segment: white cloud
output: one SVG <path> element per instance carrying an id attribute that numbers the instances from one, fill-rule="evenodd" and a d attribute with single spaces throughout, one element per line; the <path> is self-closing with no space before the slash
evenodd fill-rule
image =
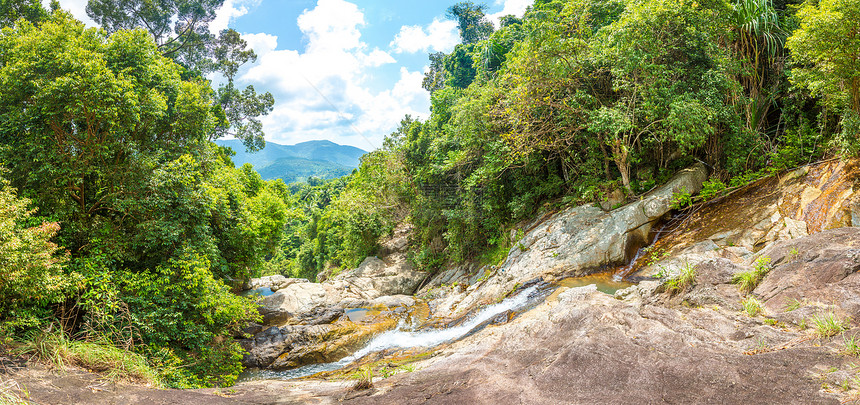
<path id="1" fill-rule="evenodd" d="M 378 49 L 374 49 L 373 51 L 366 55 L 361 55 L 361 60 L 362 64 L 366 66 L 377 67 L 386 64 L 392 63 L 396 63 L 396 61 L 391 55 L 386 52 L 382 51 Z"/>
<path id="2" fill-rule="evenodd" d="M 267 139 L 280 143 L 295 143 L 312 139 L 326 139 L 367 149 L 381 146 L 383 137 L 394 130 L 405 113 L 417 116 L 429 109 L 429 97 L 421 87 L 422 73 L 401 68 L 399 81 L 390 89 L 379 91 L 372 90 L 367 80 L 378 67 L 397 62 L 390 54 L 377 48 L 370 49 L 361 38 L 360 28 L 365 25 L 364 15 L 356 5 L 342 0 L 319 0 L 314 10 L 307 10 L 298 18 L 297 23 L 307 42 L 304 50 L 276 49 L 277 37 L 265 34 L 242 34 L 259 55 L 258 62 L 243 73 L 240 79 L 265 88 L 275 94 L 276 104 L 272 113 L 262 119 Z"/>
<path id="3" fill-rule="evenodd" d="M 60 0 L 60 4 L 62 9 L 70 11 L 73 16 L 84 23 L 89 27 L 95 27 L 99 25 L 86 14 L 86 7 L 89 0 Z M 50 0 L 42 0 L 43 6 L 49 9 Z"/>
<path id="4" fill-rule="evenodd" d="M 456 21 L 434 19 L 434 21 L 426 27 L 416 26 L 403 26 L 390 45 L 396 53 L 439 52 L 437 51 L 450 52 L 460 41 L 459 34 Z"/>
<path id="5" fill-rule="evenodd" d="M 221 7 L 216 12 L 216 16 L 214 20 L 209 23 L 209 33 L 216 34 L 225 29 L 228 28 L 228 25 L 232 19 L 242 16 L 248 13 L 248 8 L 243 4 L 248 2 L 247 1 L 239 0 L 225 0 Z"/>
<path id="6" fill-rule="evenodd" d="M 241 38 L 247 42 L 249 48 L 254 50 L 258 57 L 262 56 L 276 49 L 277 45 L 277 36 L 264 33 L 242 33 Z"/>
<path id="7" fill-rule="evenodd" d="M 309 38 L 309 52 L 313 52 L 326 49 L 337 50 L 347 50 L 361 47 L 360 34 L 358 27 L 365 25 L 363 13 L 358 9 L 357 5 L 341 0 L 319 0 L 316 8 L 304 12 L 297 20 L 299 29 Z"/>
<path id="8" fill-rule="evenodd" d="M 507 15 L 514 15 L 518 17 L 522 17 L 528 7 L 534 3 L 534 0 L 497 0 L 496 5 L 504 4 L 502 11 L 487 16 L 494 24 L 498 28 L 500 25 L 500 18 Z"/>

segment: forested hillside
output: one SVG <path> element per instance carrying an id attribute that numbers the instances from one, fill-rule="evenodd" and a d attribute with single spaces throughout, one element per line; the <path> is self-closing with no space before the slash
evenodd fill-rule
<path id="1" fill-rule="evenodd" d="M 260 117 L 272 110 L 273 96 L 233 84 L 239 67 L 257 57 L 234 30 L 209 35 L 207 24 L 223 1 L 168 0 L 163 2 L 90 0 L 87 12 L 103 29 L 87 28 L 55 3 L 46 11 L 38 0 L 14 0 L 0 4 L 3 28 L 0 38 L 0 155 L 3 209 L 0 218 L 0 345 L 47 358 L 90 348 L 83 343 L 114 348 L 143 369 L 136 377 L 175 387 L 231 384 L 240 370 L 241 350 L 234 340 L 247 322 L 258 317 L 254 303 L 230 291 L 250 275 L 281 273 L 315 279 L 318 273 L 353 267 L 379 250 L 378 241 L 402 221 L 415 225 L 409 253 L 420 269 L 432 272 L 444 264 L 472 260 L 494 263 L 516 242 L 516 223 L 565 205 L 606 201 L 611 193 L 630 200 L 664 182 L 675 170 L 700 160 L 712 172 L 701 199 L 732 186 L 829 155 L 856 154 L 860 145 L 860 0 L 781 1 L 761 0 L 536 0 L 522 18 L 504 16 L 498 29 L 484 16 L 485 6 L 464 2 L 450 6 L 447 14 L 458 23 L 462 42 L 450 53 L 431 53 L 423 87 L 431 94 L 431 114 L 425 121 L 406 116 L 380 149 L 363 156 L 358 170 L 344 178 L 287 186 L 280 180 L 266 181 L 248 165 L 237 168 L 215 140 L 230 134 L 251 151 L 265 147 Z M 206 77 L 212 73 L 224 79 L 216 90 Z"/>
<path id="2" fill-rule="evenodd" d="M 218 38 L 207 36 L 203 22 L 212 17 L 211 12 L 165 1 L 162 9 L 135 22 L 119 3 L 91 1 L 92 14 L 106 29 L 87 28 L 53 4 L 49 12 L 37 1 L 3 2 L 4 27 L 0 36 L 0 160 L 4 169 L 2 230 L 0 260 L 0 346 L 21 338 L 37 357 L 55 358 L 97 369 L 105 366 L 97 353 L 119 353 L 119 368 L 151 383 L 178 386 L 230 384 L 240 370 L 241 349 L 229 338 L 257 313 L 252 302 L 231 293 L 231 286 L 252 274 L 276 248 L 288 217 L 288 188 L 281 182 L 263 182 L 256 172 L 233 169 L 223 150 L 210 141 L 228 133 L 257 149 L 264 143 L 258 120 L 272 106 L 271 96 L 246 88 L 240 92 L 231 81 L 236 67 L 254 56 L 234 31 L 223 31 Z M 227 82 L 214 91 L 202 72 L 222 72 Z M 162 29 L 173 24 L 189 28 L 177 37 Z M 98 349 L 105 345 L 133 352 Z M 135 28 L 146 24 L 156 32 Z"/>
<path id="3" fill-rule="evenodd" d="M 510 227 L 540 211 L 567 204 L 601 201 L 620 189 L 629 200 L 666 180 L 676 169 L 702 160 L 713 173 L 703 193 L 706 198 L 738 184 L 835 153 L 856 153 L 858 145 L 858 95 L 860 91 L 860 43 L 848 33 L 858 31 L 858 1 L 846 0 L 813 2 L 756 0 L 710 1 L 617 0 L 537 0 L 522 19 L 507 16 L 497 31 L 484 15 L 482 6 L 466 2 L 450 6 L 448 16 L 458 21 L 462 40 L 450 54 L 432 53 L 424 84 L 432 98 L 431 116 L 424 121 L 406 117 L 381 149 L 369 154 L 344 191 L 300 232 L 304 244 L 296 250 L 304 273 L 324 270 L 328 266 L 355 266 L 398 221 L 409 220 L 417 227 L 412 254 L 417 263 L 428 268 L 478 257 L 491 261 L 512 245 Z"/>
<path id="4" fill-rule="evenodd" d="M 287 185 L 296 182 L 305 182 L 312 177 L 326 180 L 347 175 L 360 165 L 360 157 L 367 152 L 352 146 L 334 144 L 330 141 L 310 141 L 299 143 L 295 145 L 282 145 L 268 141 L 264 148 L 258 151 L 248 151 L 240 140 L 218 140 L 216 144 L 231 148 L 235 155 L 231 156 L 233 163 L 238 166 L 248 163 L 266 180 L 282 179 Z"/>

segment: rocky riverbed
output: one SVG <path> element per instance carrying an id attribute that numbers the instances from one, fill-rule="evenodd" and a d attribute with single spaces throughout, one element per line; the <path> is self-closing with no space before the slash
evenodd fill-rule
<path id="1" fill-rule="evenodd" d="M 385 351 L 359 363 L 375 370 L 374 388 L 355 391 L 348 376 L 354 368 L 300 380 L 247 382 L 219 390 L 159 391 L 141 387 L 66 386 L 64 381 L 81 380 L 33 370 L 8 374 L 5 379 L 29 386 L 32 399 L 45 403 L 133 403 L 143 397 L 149 403 L 545 403 L 840 403 L 860 399 L 860 359 L 852 348 L 860 314 L 860 212 L 854 162 L 831 161 L 765 180 L 699 207 L 673 224 L 631 269 L 644 281 L 609 295 L 593 286 L 561 287 L 547 300 L 458 340 L 431 348 Z M 519 286 L 539 278 L 547 282 L 603 270 L 631 259 L 671 211 L 672 194 L 699 190 L 706 176 L 704 168 L 695 166 L 640 200 L 609 212 L 588 205 L 551 213 L 521 228 L 524 236 L 501 265 L 453 267 L 425 281 L 427 275 L 409 266 L 400 248 L 409 229 L 401 228 L 381 258 L 369 258 L 358 268 L 317 283 L 276 279 L 254 286 L 275 291 L 261 302 L 267 325 L 251 325 L 246 363 L 276 369 L 335 360 L 359 349 L 375 335 L 390 329 L 443 327 L 521 290 Z M 695 274 L 692 284 L 672 290 L 651 275 L 671 277 L 685 272 Z M 761 267 L 763 279 L 749 291 L 742 291 L 734 280 Z M 357 308 L 373 312 L 369 318 L 351 319 L 348 312 Z M 761 308 L 750 311 L 753 297 Z"/>

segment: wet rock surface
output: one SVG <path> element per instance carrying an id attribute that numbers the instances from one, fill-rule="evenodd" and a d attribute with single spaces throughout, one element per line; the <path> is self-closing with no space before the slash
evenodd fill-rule
<path id="1" fill-rule="evenodd" d="M 673 225 L 670 233 L 655 243 L 651 250 L 660 257 L 655 266 L 646 266 L 639 274 L 652 275 L 663 269 L 675 270 L 687 262 L 697 263 L 705 260 L 721 257 L 740 263 L 747 263 L 758 253 L 778 242 L 799 238 L 826 230 L 860 225 L 855 219 L 860 193 L 855 191 L 860 161 L 833 160 L 761 180 L 736 190 L 725 196 L 714 200 L 698 208 L 678 224 Z"/>
<path id="2" fill-rule="evenodd" d="M 703 308 L 672 309 L 648 304 L 637 305 L 617 300 L 588 288 L 575 288 L 561 294 L 559 302 L 553 306 L 546 305 L 526 314 L 509 324 L 490 329 L 447 350 L 419 372 L 395 376 L 377 384 L 378 393 L 349 401 L 355 403 L 529 403 L 545 404 L 578 403 L 838 403 L 835 397 L 820 394 L 821 381 L 810 370 L 817 366 L 827 369 L 842 366 L 843 359 L 831 353 L 831 348 L 808 345 L 753 355 L 743 353 L 755 346 L 757 338 L 773 346 L 785 344 L 796 338 L 796 333 L 785 333 L 743 318 L 738 314 Z"/>
<path id="3" fill-rule="evenodd" d="M 176 391 L 174 402 L 160 402 L 172 397 L 142 387 L 85 395 L 86 387 L 68 388 L 78 399 L 66 402 L 33 397 L 43 403 L 136 403 L 119 393 L 141 392 L 137 398 L 154 403 L 238 403 L 477 404 L 708 403 L 733 404 L 766 403 L 808 404 L 848 402 L 860 397 L 860 358 L 843 353 L 847 340 L 860 335 L 856 321 L 848 322 L 849 330 L 830 337 L 819 336 L 812 327 L 812 319 L 823 314 L 860 320 L 860 228 L 851 228 L 857 208 L 851 163 L 834 161 L 770 179 L 701 208 L 655 245 L 651 266 L 642 266 L 640 284 L 609 295 L 593 286 L 566 288 L 531 310 L 514 317 L 506 312 L 503 319 L 464 339 L 436 349 L 434 355 L 414 363 L 414 371 L 375 378 L 373 390 L 351 391 L 352 380 L 261 381 L 240 383 L 226 393 L 222 390 Z M 667 207 L 665 199 L 681 186 L 673 183 L 652 200 L 646 199 L 607 213 L 595 207 L 576 207 L 540 219 L 527 229 L 521 243 L 500 267 L 463 266 L 442 272 L 413 298 L 409 296 L 422 281 L 395 254 L 366 260 L 359 269 L 342 274 L 314 287 L 285 286 L 283 298 L 272 298 L 270 307 L 289 314 L 276 325 L 257 325 L 253 342 L 246 341 L 251 363 L 284 368 L 335 356 L 338 347 L 351 348 L 362 330 L 420 311 L 426 314 L 432 308 L 437 319 L 451 317 L 502 297 L 536 277 L 592 271 L 592 265 L 630 256 L 627 247 Z M 739 273 L 752 270 L 757 258 L 770 257 L 770 270 L 751 295 L 763 303 L 763 313 L 750 317 L 741 303 L 746 297 L 732 281 Z M 696 269 L 696 283 L 680 292 L 668 293 L 651 276 L 661 271 L 671 275 L 687 265 Z M 366 321 L 348 322 L 346 310 L 374 306 L 378 312 Z M 685 181 L 704 180 L 695 171 Z M 28 382 L 40 386 L 37 378 Z"/>
<path id="4" fill-rule="evenodd" d="M 679 193 L 697 193 L 708 176 L 704 165 L 698 164 L 676 174 L 667 184 L 643 196 L 639 200 L 607 213 L 592 204 L 570 208 L 526 226 L 525 236 L 512 247 L 506 260 L 498 269 L 479 271 L 487 278 L 485 282 L 470 285 L 465 291 L 449 294 L 445 302 L 437 303 L 436 308 L 442 311 L 458 312 L 496 300 L 514 289 L 517 285 L 539 277 L 550 278 L 566 275 L 584 275 L 599 271 L 606 266 L 623 263 L 630 259 L 637 248 L 645 244 L 654 225 L 671 210 L 673 197 Z M 440 284 L 432 283 L 418 294 L 428 293 Z M 461 278 L 444 276 L 434 282 Z M 453 271 L 471 275 L 465 271 L 470 269 L 458 268 Z"/>
<path id="5" fill-rule="evenodd" d="M 365 343 L 374 335 L 395 327 L 399 321 L 419 313 L 426 319 L 422 304 L 411 295 L 428 274 L 416 270 L 406 259 L 405 251 L 408 230 L 398 228 L 394 236 L 383 242 L 384 258 L 368 257 L 356 269 L 344 271 L 319 283 L 311 283 L 303 279 L 291 279 L 280 276 L 270 276 L 251 280 L 247 286 L 252 288 L 271 287 L 275 292 L 259 301 L 263 324 L 245 330 L 252 337 L 239 340 L 246 352 L 242 363 L 247 367 L 280 370 L 294 368 L 309 364 L 330 362 L 345 357 Z M 345 309 L 372 308 L 376 315 L 356 323 L 345 315 Z"/>

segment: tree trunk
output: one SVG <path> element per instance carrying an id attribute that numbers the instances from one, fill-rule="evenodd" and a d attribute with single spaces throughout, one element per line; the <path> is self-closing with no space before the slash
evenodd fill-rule
<path id="1" fill-rule="evenodd" d="M 629 164 L 623 163 L 625 164 L 620 164 L 617 162 L 621 175 L 623 184 L 628 193 L 629 197 L 633 195 L 630 185 L 630 181 L 629 174 L 630 169 Z"/>
<path id="2" fill-rule="evenodd" d="M 628 150 L 622 145 L 620 140 L 616 139 L 612 146 L 612 151 L 613 159 L 621 174 L 623 184 L 629 195 L 632 195 L 632 191 L 630 185 L 630 178 L 629 174 L 630 170 L 630 165 L 628 159 Z"/>

